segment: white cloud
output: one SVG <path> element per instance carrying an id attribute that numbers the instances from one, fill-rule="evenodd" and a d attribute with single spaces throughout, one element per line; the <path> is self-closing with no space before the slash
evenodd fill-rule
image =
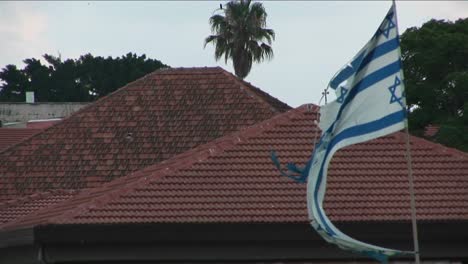
<path id="1" fill-rule="evenodd" d="M 0 43 L 0 50 L 4 51 L 0 59 L 0 64 L 2 68 L 7 64 L 14 64 L 19 65 L 24 58 L 31 57 L 39 57 L 44 49 L 48 46 L 48 42 L 45 36 L 48 26 L 48 20 L 46 15 L 41 13 L 26 3 L 18 2 L 2 2 L 0 5 L 1 12 L 0 19 L 0 35 L 2 36 L 2 40 Z"/>

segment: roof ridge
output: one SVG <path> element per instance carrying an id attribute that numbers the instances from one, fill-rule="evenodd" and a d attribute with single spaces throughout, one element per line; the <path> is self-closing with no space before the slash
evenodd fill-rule
<path id="1" fill-rule="evenodd" d="M 239 80 L 242 82 L 249 88 L 253 90 L 254 93 L 258 93 L 262 95 L 262 96 L 266 96 L 271 98 L 272 99 L 276 101 L 282 105 L 286 108 L 292 109 L 292 107 L 287 104 L 283 102 L 277 98 L 268 93 L 253 85 L 251 83 L 244 80 Z"/>
<path id="2" fill-rule="evenodd" d="M 306 104 L 275 116 L 270 119 L 266 120 L 204 144 L 177 155 L 169 159 L 134 172 L 109 182 L 105 183 L 100 187 L 84 189 L 78 193 L 75 197 L 45 209 L 35 212 L 35 216 L 41 213 L 45 213 L 50 214 L 51 210 L 60 208 L 75 199 L 80 200 L 79 204 L 71 209 L 67 209 L 49 217 L 42 224 L 61 222 L 76 216 L 93 208 L 100 207 L 115 199 L 141 186 L 159 179 L 170 173 L 176 172 L 193 165 L 198 162 L 202 162 L 210 157 L 219 155 L 228 149 L 235 146 L 239 143 L 249 139 L 293 118 L 303 114 L 307 111 L 314 111 L 319 110 L 317 106 L 310 104 Z M 7 223 L 0 226 L 0 229 L 5 229 L 29 226 L 32 219 L 34 225 L 34 218 L 28 219 L 30 215 L 20 218 L 20 223 Z"/>
<path id="3" fill-rule="evenodd" d="M 209 69 L 218 70 L 222 70 L 222 67 L 218 66 L 203 66 L 185 67 L 181 66 L 183 67 L 175 67 L 163 68 L 156 70 L 149 74 L 160 72 L 174 71 L 185 70 L 195 70 L 193 69 L 200 70 Z"/>
<path id="4" fill-rule="evenodd" d="M 159 69 L 147 74 L 147 75 L 144 76 L 150 76 L 152 77 L 156 75 L 175 74 L 182 71 L 184 75 L 191 75 L 189 71 L 195 71 L 200 70 L 198 71 L 209 70 L 215 72 L 222 72 L 223 70 L 224 69 L 218 66 L 214 66 L 210 67 L 205 66 L 203 67 L 179 67 L 165 68 Z M 195 75 L 200 73 L 193 73 Z"/>
<path id="5" fill-rule="evenodd" d="M 421 137 L 415 136 L 410 134 L 410 142 L 412 142 L 417 145 L 422 146 L 430 147 L 440 153 L 449 154 L 454 157 L 460 158 L 467 158 L 468 160 L 468 153 L 462 151 L 451 147 L 446 146 L 436 142 L 431 141 Z M 404 138 L 406 133 L 404 132 L 399 131 L 399 137 Z"/>
<path id="6" fill-rule="evenodd" d="M 262 96 L 268 97 L 280 104 L 285 108 L 288 109 L 293 109 L 293 108 L 276 98 L 272 96 L 268 93 L 260 89 L 245 81 L 240 79 L 231 73 L 227 71 L 222 68 L 219 69 L 221 69 L 223 74 L 227 76 L 234 81 L 239 84 L 246 88 L 262 103 L 267 106 L 271 110 L 275 110 L 275 112 L 283 112 L 279 109 L 273 105 L 272 105 L 264 98 Z"/>

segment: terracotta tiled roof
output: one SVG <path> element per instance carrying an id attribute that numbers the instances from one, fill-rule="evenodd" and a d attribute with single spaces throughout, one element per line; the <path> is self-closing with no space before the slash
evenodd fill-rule
<path id="1" fill-rule="evenodd" d="M 269 158 L 271 149 L 276 149 L 282 162 L 291 161 L 303 165 L 311 153 L 313 138 L 317 130 L 314 122 L 316 108 L 309 105 L 294 109 L 236 133 L 223 137 L 125 177 L 110 182 L 99 188 L 86 190 L 68 201 L 1 227 L 5 229 L 42 224 L 119 223 L 192 222 L 196 223 L 223 222 L 307 222 L 305 185 L 280 176 Z M 406 221 L 410 219 L 407 165 L 405 154 L 405 134 L 398 132 L 387 136 L 340 150 L 333 158 L 329 174 L 328 191 L 325 200 L 325 209 L 333 221 Z M 411 143 L 416 192 L 418 219 L 427 221 L 468 220 L 468 155 L 459 151 L 441 146 L 412 136 Z"/>
<path id="2" fill-rule="evenodd" d="M 0 224 L 1 224 L 13 221 L 21 217 L 23 217 L 39 210 L 43 209 L 61 202 L 71 198 L 77 192 L 75 191 L 55 190 L 50 192 L 36 193 L 32 195 L 27 196 L 12 200 L 0 204 Z"/>
<path id="3" fill-rule="evenodd" d="M 14 145 L 39 132 L 42 129 L 22 128 L 0 128 L 0 152 L 13 145 Z"/>
<path id="4" fill-rule="evenodd" d="M 76 112 L 69 117 L 16 146 L 0 153 L 0 202 L 19 196 L 52 189 L 77 189 L 99 186 L 103 183 L 156 163 L 222 136 L 267 119 L 291 108 L 285 104 L 235 77 L 221 68 L 178 68 L 157 71 L 129 84 L 106 97 Z"/>

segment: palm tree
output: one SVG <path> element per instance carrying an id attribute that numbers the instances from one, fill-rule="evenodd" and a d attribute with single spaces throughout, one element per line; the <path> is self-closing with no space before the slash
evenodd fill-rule
<path id="1" fill-rule="evenodd" d="M 218 60 L 224 56 L 226 64 L 228 59 L 232 59 L 235 73 L 239 78 L 243 79 L 247 76 L 251 69 L 253 62 L 261 62 L 266 59 L 271 59 L 273 56 L 273 51 L 270 45 L 276 36 L 273 30 L 265 28 L 267 14 L 262 4 L 257 2 L 251 4 L 251 0 L 235 0 L 228 3 L 224 9 L 224 15 L 220 14 L 216 14 L 210 17 L 209 21 L 213 35 L 208 36 L 205 40 L 205 48 L 208 43 L 213 43 L 215 46 L 215 59 Z M 265 39 L 268 44 L 264 43 Z"/>

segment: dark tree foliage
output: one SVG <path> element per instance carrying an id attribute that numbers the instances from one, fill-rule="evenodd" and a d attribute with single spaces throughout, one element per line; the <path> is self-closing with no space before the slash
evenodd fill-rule
<path id="1" fill-rule="evenodd" d="M 23 60 L 26 66 L 22 69 L 18 69 L 15 65 L 8 65 L 0 71 L 0 101 L 13 102 L 25 102 L 25 91 L 34 91 L 36 102 L 83 102 L 92 101 L 109 93 L 149 73 L 162 68 L 167 68 L 168 66 L 155 59 L 149 59 L 144 55 L 138 56 L 132 53 L 129 53 L 123 56 L 115 58 L 109 57 L 105 58 L 100 56 L 95 57 L 90 54 L 84 55 L 77 59 L 69 59 L 62 61 L 61 58 L 46 54 L 43 57 L 48 65 L 43 65 L 40 60 L 33 58 Z"/>
<path id="2" fill-rule="evenodd" d="M 273 51 L 270 45 L 276 36 L 273 30 L 266 28 L 266 22 L 267 14 L 262 4 L 258 2 L 251 3 L 251 0 L 234 0 L 227 3 L 222 10 L 224 14 L 216 14 L 210 17 L 209 21 L 213 35 L 208 36 L 205 40 L 205 46 L 209 43 L 215 44 L 215 59 L 218 60 L 224 56 L 225 62 L 232 59 L 236 76 L 243 79 L 248 75 L 252 67 L 252 62 L 261 62 L 266 59 L 271 59 L 273 56 Z"/>
<path id="3" fill-rule="evenodd" d="M 460 19 L 455 22 L 440 20 L 431 20 L 419 28 L 408 28 L 401 37 L 401 46 L 408 106 L 411 110 L 409 117 L 410 130 L 413 134 L 422 136 L 425 127 L 429 124 L 439 125 L 440 129 L 433 140 L 439 143 L 466 151 L 468 151 L 468 19 Z"/>

